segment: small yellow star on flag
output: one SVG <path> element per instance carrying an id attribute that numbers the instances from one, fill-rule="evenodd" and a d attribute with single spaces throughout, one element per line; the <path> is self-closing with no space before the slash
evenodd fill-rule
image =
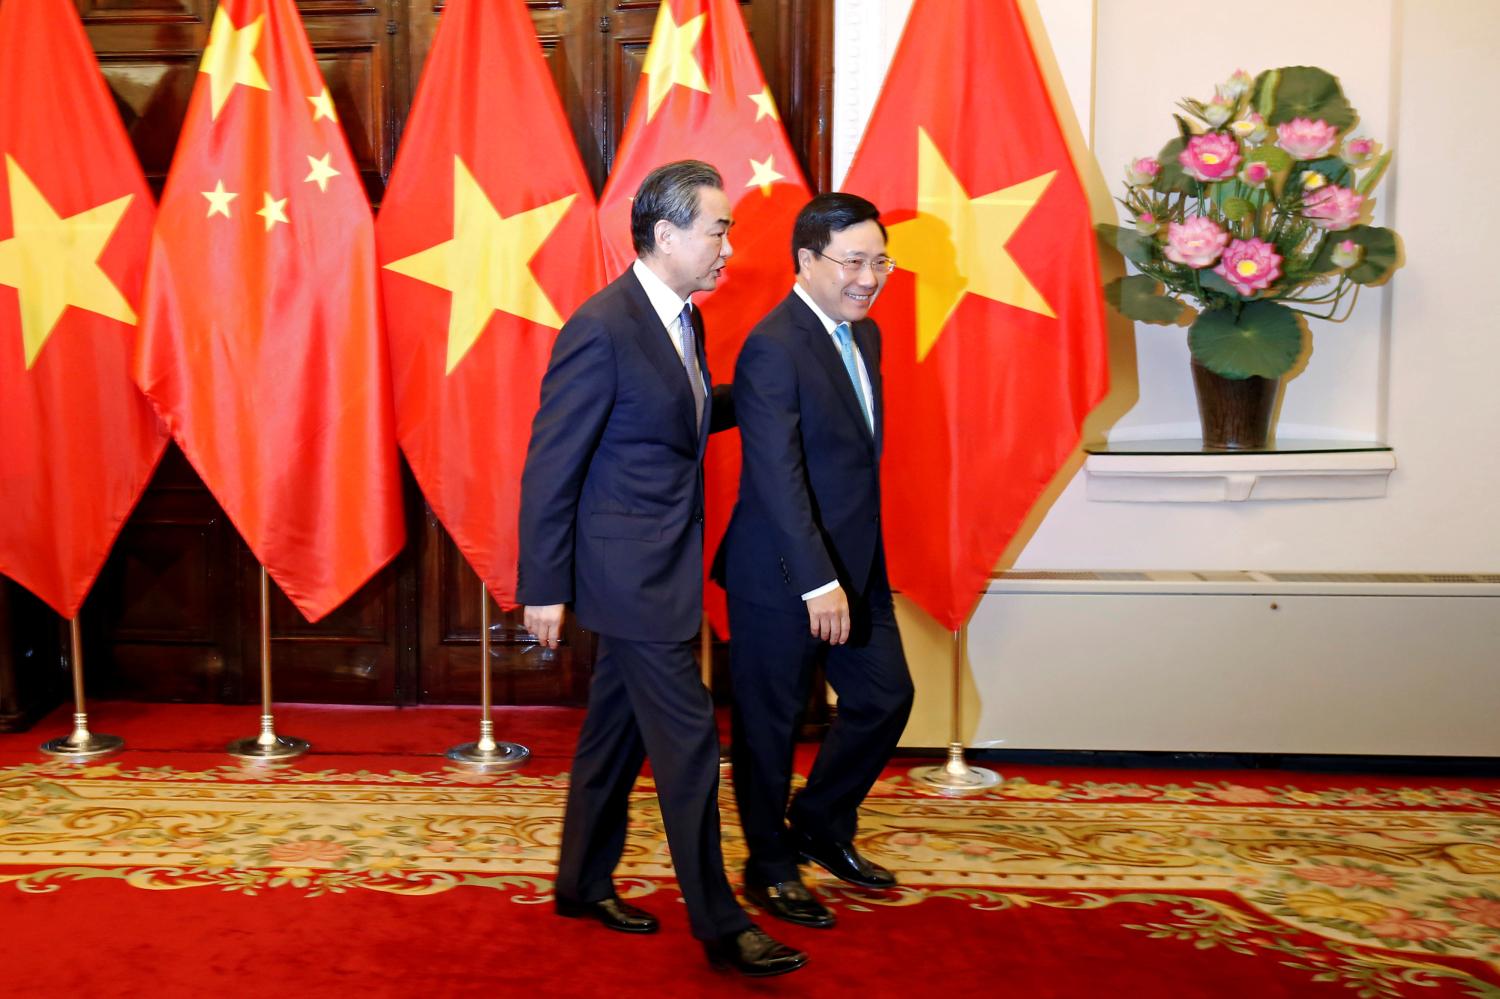
<path id="1" fill-rule="evenodd" d="M 761 93 L 748 95 L 748 99 L 756 105 L 757 109 L 755 121 L 760 121 L 764 116 L 780 122 L 779 114 L 776 108 L 769 86 L 766 86 Z"/>
<path id="2" fill-rule="evenodd" d="M 327 117 L 337 124 L 338 120 L 329 89 L 325 86 L 320 94 L 306 98 L 312 104 L 313 114 L 313 122 Z"/>
<path id="3" fill-rule="evenodd" d="M 1055 170 L 972 199 L 926 131 L 918 127 L 917 218 L 890 226 L 889 249 L 902 268 L 916 275 L 916 335 L 919 362 L 924 359 L 942 334 L 942 329 L 967 293 L 1050 317 L 1056 314 L 1005 247 L 1047 189 L 1056 174 Z"/>
<path id="4" fill-rule="evenodd" d="M 784 180 L 785 176 L 774 169 L 774 155 L 768 155 L 764 162 L 751 158 L 752 175 L 745 188 L 759 186 L 764 196 L 769 196 L 774 182 L 778 180 Z"/>
<path id="5" fill-rule="evenodd" d="M 288 198 L 274 199 L 268 192 L 263 195 L 264 199 L 264 206 L 256 214 L 265 218 L 265 227 L 268 232 L 278 223 L 289 224 L 289 219 L 285 213 Z"/>
<path id="6" fill-rule="evenodd" d="M 321 159 L 308 155 L 307 159 L 311 170 L 304 182 L 316 182 L 322 192 L 327 192 L 327 181 L 333 177 L 340 176 L 341 172 L 331 166 L 330 161 L 332 152 L 324 154 Z"/>
<path id="7" fill-rule="evenodd" d="M 453 239 L 384 265 L 390 270 L 452 292 L 445 369 L 450 374 L 479 339 L 494 312 L 501 311 L 555 330 L 562 327 L 562 319 L 530 269 L 530 260 L 550 236 L 577 195 L 573 195 L 503 218 L 461 158 L 454 156 Z"/>
<path id="8" fill-rule="evenodd" d="M 8 153 L 5 158 L 13 236 L 0 241 L 0 285 L 17 288 L 25 366 L 29 370 L 69 305 L 132 325 L 138 320 L 127 299 L 97 263 L 134 197 L 127 195 L 63 219 L 19 165 Z"/>
<path id="9" fill-rule="evenodd" d="M 228 218 L 232 217 L 230 207 L 230 203 L 239 195 L 235 192 L 229 192 L 225 190 L 222 179 L 216 181 L 216 188 L 212 191 L 200 192 L 210 202 L 206 217 L 212 217 L 217 214 Z"/>
<path id="10" fill-rule="evenodd" d="M 222 5 L 216 10 L 209 40 L 200 64 L 200 72 L 210 75 L 212 116 L 215 121 L 236 85 L 242 85 L 267 91 L 271 89 L 254 52 L 259 43 L 265 20 L 264 13 L 242 29 L 235 26 Z"/>
<path id="11" fill-rule="evenodd" d="M 680 25 L 673 20 L 670 3 L 663 2 L 660 6 L 642 73 L 648 78 L 648 97 L 647 120 L 652 120 L 674 84 L 705 93 L 711 93 L 695 51 L 706 23 L 707 13 L 702 13 Z"/>

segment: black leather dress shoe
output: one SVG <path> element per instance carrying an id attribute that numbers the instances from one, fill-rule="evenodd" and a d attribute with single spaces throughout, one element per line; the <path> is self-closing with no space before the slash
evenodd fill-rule
<path id="1" fill-rule="evenodd" d="M 639 934 L 654 933 L 659 929 L 658 920 L 648 912 L 627 903 L 615 896 L 594 902 L 582 902 L 557 896 L 555 900 L 555 910 L 558 915 L 570 918 L 593 918 L 610 929 L 622 932 Z"/>
<path id="2" fill-rule="evenodd" d="M 792 880 L 769 885 L 763 885 L 747 882 L 744 887 L 744 896 L 757 907 L 775 917 L 796 924 L 816 928 L 831 928 L 837 923 L 833 913 L 818 901 L 800 881 Z"/>
<path id="3" fill-rule="evenodd" d="M 803 861 L 817 864 L 842 881 L 860 887 L 872 889 L 888 889 L 896 886 L 896 879 L 889 870 L 864 858 L 851 842 L 840 842 L 793 831 L 794 843 Z"/>
<path id="4" fill-rule="evenodd" d="M 711 964 L 717 967 L 731 967 L 748 977 L 768 977 L 787 973 L 802 967 L 807 961 L 807 955 L 778 942 L 754 925 L 747 929 L 704 943 L 705 951 Z"/>

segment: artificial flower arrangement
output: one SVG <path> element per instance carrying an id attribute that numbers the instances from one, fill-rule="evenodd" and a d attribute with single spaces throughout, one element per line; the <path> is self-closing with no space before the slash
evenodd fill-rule
<path id="1" fill-rule="evenodd" d="M 1180 133 L 1155 156 L 1136 159 L 1127 168 L 1124 204 L 1134 227 L 1100 225 L 1100 234 L 1141 272 L 1108 284 L 1105 296 L 1124 316 L 1153 324 L 1189 324 L 1189 350 L 1195 363 L 1227 379 L 1280 378 L 1294 367 L 1303 347 L 1300 315 L 1339 321 L 1347 317 L 1361 286 L 1382 283 L 1399 263 L 1396 233 L 1367 224 L 1374 190 L 1391 158 L 1374 140 L 1352 133 L 1357 117 L 1334 76 L 1313 67 L 1285 67 L 1252 77 L 1240 70 L 1218 87 L 1211 101 L 1184 100 L 1176 119 Z"/>

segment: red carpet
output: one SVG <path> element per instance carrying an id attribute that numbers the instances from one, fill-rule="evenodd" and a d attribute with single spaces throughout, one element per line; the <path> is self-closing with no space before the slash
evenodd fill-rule
<path id="1" fill-rule="evenodd" d="M 497 736 L 530 744 L 535 757 L 520 773 L 479 777 L 446 768 L 442 750 L 477 734 L 473 709 L 278 708 L 278 731 L 312 740 L 316 751 L 288 768 L 239 768 L 220 752 L 224 741 L 256 730 L 253 707 L 98 704 L 94 727 L 127 738 L 127 752 L 92 765 L 43 764 L 35 744 L 68 728 L 61 712 L 27 735 L 0 737 L 0 995 L 178 996 L 258 989 L 286 996 L 699 996 L 710 994 L 969 996 L 1500 996 L 1500 782 L 1295 775 L 1008 768 L 998 793 L 965 802 L 923 794 L 895 765 L 867 804 L 861 844 L 902 876 L 903 891 L 867 894 L 815 877 L 809 880 L 841 918 L 834 931 L 808 930 L 761 918 L 763 927 L 811 954 L 806 970 L 757 983 L 709 969 L 692 939 L 668 869 L 649 785 L 639 788 L 620 888 L 663 919 L 661 934 L 637 939 L 551 914 L 550 875 L 576 710 L 510 708 L 496 713 Z M 724 845 L 734 879 L 744 853 L 728 795 Z"/>

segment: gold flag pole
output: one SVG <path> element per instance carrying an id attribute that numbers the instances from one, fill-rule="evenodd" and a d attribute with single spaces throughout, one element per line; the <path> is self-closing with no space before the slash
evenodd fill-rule
<path id="1" fill-rule="evenodd" d="M 713 680 L 712 631 L 709 617 L 706 612 L 702 618 L 700 633 L 700 665 L 702 682 L 709 692 L 712 700 Z M 721 775 L 728 772 L 731 766 L 731 756 L 728 747 L 721 745 L 719 760 Z"/>
<path id="2" fill-rule="evenodd" d="M 70 620 L 71 666 L 74 701 L 73 731 L 70 735 L 53 739 L 41 745 L 40 750 L 46 754 L 76 761 L 85 761 L 119 750 L 123 745 L 123 739 L 117 736 L 92 733 L 89 729 L 85 703 L 82 647 L 79 621 L 76 615 Z"/>
<path id="3" fill-rule="evenodd" d="M 260 571 L 260 647 L 262 707 L 260 735 L 233 740 L 227 747 L 227 753 L 244 761 L 270 761 L 294 758 L 308 751 L 310 744 L 302 739 L 276 735 L 272 707 L 269 576 L 263 564 Z"/>
<path id="4" fill-rule="evenodd" d="M 971 767 L 966 763 L 961 731 L 962 664 L 965 642 L 965 626 L 953 632 L 952 701 L 950 723 L 950 739 L 946 764 L 915 768 L 909 776 L 944 795 L 959 796 L 974 793 L 996 785 L 1002 780 L 1000 774 L 982 767 Z"/>
<path id="5" fill-rule="evenodd" d="M 481 581 L 480 593 L 481 611 L 480 625 L 481 639 L 480 645 L 481 709 L 480 735 L 478 741 L 456 745 L 445 753 L 447 759 L 484 771 L 512 769 L 523 764 L 531 754 L 529 748 L 517 743 L 496 741 L 493 736 L 492 707 L 490 609 L 489 595 Z"/>

